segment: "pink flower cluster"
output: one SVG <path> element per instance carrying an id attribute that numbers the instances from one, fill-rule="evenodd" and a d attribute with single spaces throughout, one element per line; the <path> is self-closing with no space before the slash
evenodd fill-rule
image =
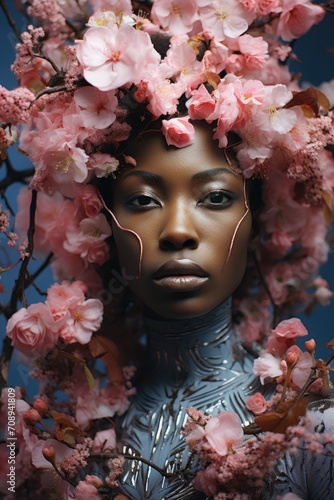
<path id="1" fill-rule="evenodd" d="M 264 477 L 269 474 L 275 462 L 283 453 L 287 447 L 287 441 L 285 435 L 267 433 L 257 439 L 244 439 L 240 419 L 236 414 L 228 412 L 219 414 L 218 418 L 210 418 L 190 407 L 187 412 L 190 418 L 185 427 L 185 434 L 189 449 L 201 459 L 203 467 L 197 474 L 195 480 L 195 488 L 216 499 L 223 498 L 227 499 L 242 498 L 249 499 L 258 498 L 262 488 Z M 220 443 L 225 440 L 229 442 L 230 438 L 232 446 L 220 453 Z M 207 428 L 212 420 L 213 424 L 207 432 Z M 219 425 L 215 424 L 218 419 Z"/>
<path id="2" fill-rule="evenodd" d="M 100 328 L 103 315 L 103 305 L 98 299 L 85 299 L 84 292 L 86 288 L 81 282 L 64 282 L 60 285 L 55 284 L 50 287 L 48 291 L 46 302 L 33 304 L 27 308 L 20 308 L 9 320 L 6 327 L 6 334 L 12 341 L 12 345 L 28 356 L 37 356 L 44 355 L 53 349 L 60 339 L 66 344 L 77 342 L 81 344 L 87 344 L 91 338 L 92 334 Z"/>
<path id="3" fill-rule="evenodd" d="M 289 41 L 302 35 L 314 24 L 320 21 L 324 15 L 322 9 L 312 4 L 307 0 L 296 0 L 292 1 L 284 0 L 256 1 L 218 0 L 191 0 L 186 2 L 171 0 L 156 0 L 153 5 L 152 16 L 153 21 L 172 33 L 178 35 L 192 32 L 195 23 L 201 23 L 203 30 L 209 30 L 220 42 L 228 37 L 233 39 L 238 37 L 244 33 L 255 19 L 274 13 L 280 14 L 274 25 L 275 29 L 285 41 Z"/>
<path id="4" fill-rule="evenodd" d="M 223 499 L 230 500 L 237 498 L 248 500 L 261 497 L 263 493 L 264 478 L 271 479 L 276 461 L 286 452 L 293 454 L 299 451 L 299 445 L 313 453 L 324 453 L 328 446 L 333 445 L 334 439 L 332 435 L 309 431 L 307 420 L 302 420 L 299 425 L 288 427 L 284 433 L 275 433 L 269 432 L 263 433 L 256 438 L 248 438 L 243 440 L 241 436 L 242 430 L 232 413 L 227 412 L 224 426 L 215 426 L 211 429 L 213 433 L 208 442 L 206 430 L 211 420 L 217 420 L 206 416 L 201 412 L 190 407 L 187 412 L 190 418 L 185 427 L 185 433 L 189 448 L 194 453 L 199 456 L 203 467 L 197 474 L 195 480 L 196 489 L 217 500 Z M 217 453 L 216 443 L 236 432 L 240 435 L 240 440 L 236 448 L 232 447 L 225 453 Z M 287 494 L 283 498 L 297 500 L 298 496 Z"/>
<path id="5" fill-rule="evenodd" d="M 111 235 L 111 228 L 101 211 L 103 207 L 94 185 L 88 184 L 76 188 L 76 198 L 65 198 L 59 193 L 50 196 L 44 193 L 39 193 L 38 203 L 35 221 L 35 240 L 34 247 L 36 252 L 46 254 L 51 251 L 54 255 L 52 266 L 58 280 L 71 279 L 81 280 L 88 283 L 91 291 L 101 288 L 101 279 L 96 270 L 96 265 L 101 265 L 109 259 L 109 250 L 105 239 Z M 28 216 L 31 193 L 27 188 L 23 188 L 20 193 L 18 199 L 19 210 L 16 217 L 15 226 L 21 237 L 25 237 L 29 222 Z"/>
<path id="6" fill-rule="evenodd" d="M 304 353 L 296 344 L 297 338 L 305 336 L 309 333 L 298 318 L 292 318 L 292 319 L 281 321 L 271 333 L 263 352 L 254 362 L 254 370 L 255 375 L 259 376 L 262 384 L 272 381 L 282 382 L 286 377 L 289 363 L 293 365 L 292 371 L 289 375 L 288 386 L 299 389 L 302 389 L 310 374 L 314 362 L 311 354 L 314 352 L 314 347 Z M 260 405 L 255 405 L 255 413 L 259 414 Z M 308 348 L 310 340 L 305 343 Z M 247 404 L 252 405 L 253 399 Z"/>

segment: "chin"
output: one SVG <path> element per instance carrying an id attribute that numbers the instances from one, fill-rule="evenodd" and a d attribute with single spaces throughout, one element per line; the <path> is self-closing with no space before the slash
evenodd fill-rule
<path id="1" fill-rule="evenodd" d="M 225 300 L 223 297 L 219 302 L 205 303 L 202 298 L 196 297 L 193 294 L 189 293 L 183 295 L 182 299 L 179 293 L 176 301 L 170 301 L 166 300 L 161 304 L 155 304 L 145 305 L 145 311 L 150 316 L 163 319 L 176 320 L 189 319 L 199 317 L 211 311 Z"/>

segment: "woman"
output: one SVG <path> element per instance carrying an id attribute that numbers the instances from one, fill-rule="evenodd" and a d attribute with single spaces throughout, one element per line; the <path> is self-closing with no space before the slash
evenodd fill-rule
<path id="1" fill-rule="evenodd" d="M 323 17 L 323 8 L 304 1 L 295 6 L 220 0 L 154 1 L 150 21 L 126 1 L 89 1 L 79 8 L 78 2 L 59 11 L 59 5 L 33 2 L 27 7 L 29 16 L 43 23 L 43 28 L 31 28 L 22 38 L 14 68 L 23 83 L 35 88 L 37 78 L 43 89 L 36 95 L 26 88 L 4 92 L 3 141 L 14 142 L 15 125 L 26 121 L 19 146 L 29 155 L 35 166 L 28 251 L 22 247 L 24 260 L 30 258 L 33 226 L 36 230 L 35 250 L 53 251 L 53 268 L 59 282 L 49 288 L 45 302 L 21 308 L 9 320 L 6 333 L 12 345 L 33 359 L 35 376 L 44 382 L 39 398 L 30 404 L 20 392 L 16 398 L 21 417 L 18 446 L 21 465 L 20 495 L 24 498 L 36 489 L 45 497 L 51 472 L 57 476 L 56 491 L 61 498 L 151 498 L 215 498 L 259 497 L 278 457 L 295 446 L 295 435 L 288 425 L 305 413 L 305 393 L 328 395 L 328 363 L 315 365 L 313 343 L 304 354 L 296 345 L 296 337 L 307 334 L 298 319 L 277 323 L 300 309 L 311 309 L 330 290 L 316 272 L 328 253 L 326 218 L 334 193 L 333 160 L 327 146 L 334 143 L 332 116 L 326 97 L 314 89 L 300 90 L 281 61 L 290 53 L 288 43 Z M 259 392 L 252 371 L 264 382 L 279 382 L 279 390 L 268 403 Z M 26 190 L 19 196 L 21 225 L 31 197 Z M 265 341 L 265 350 L 253 367 L 254 354 Z M 256 439 L 244 440 L 244 431 L 257 434 L 267 430 Z M 298 14 L 304 21 L 298 30 L 291 20 Z M 322 451 L 329 441 L 315 433 Z M 136 362 L 135 395 L 130 382 Z M 233 309 L 235 337 L 231 325 L 231 297 L 233 293 Z M 280 434 L 271 423 L 273 415 L 279 420 Z M 283 492 L 295 491 L 287 480 Z M 57 399 L 58 390 L 64 392 L 67 398 Z M 67 42 L 83 37 L 74 47 Z M 247 426 L 256 414 L 256 426 Z"/>
<path id="2" fill-rule="evenodd" d="M 128 287 L 142 304 L 144 313 L 144 330 L 148 337 L 143 367 L 136 382 L 137 392 L 130 409 L 120 424 L 122 448 L 129 453 L 143 457 L 174 476 L 170 481 L 158 471 L 135 460 L 129 462 L 123 479 L 120 483 L 120 491 L 131 498 L 198 498 L 189 479 L 194 471 L 181 431 L 187 420 L 186 408 L 193 406 L 214 415 L 224 410 L 236 410 L 245 423 L 250 416 L 245 407 L 245 399 L 253 392 L 255 381 L 252 372 L 253 357 L 235 339 L 231 325 L 231 295 L 241 281 L 245 269 L 248 245 L 251 235 L 251 217 L 245 180 L 238 168 L 227 159 L 212 138 L 212 127 L 199 122 L 195 127 L 194 143 L 182 149 L 167 146 L 160 131 L 146 133 L 130 150 L 138 165 L 126 168 L 107 190 L 112 203 L 114 235 L 120 267 L 127 275 L 136 262 L 141 276 L 128 279 Z M 131 240 L 126 232 L 118 230 L 118 225 L 135 233 Z M 141 241 L 143 252 L 140 257 L 137 238 Z"/>

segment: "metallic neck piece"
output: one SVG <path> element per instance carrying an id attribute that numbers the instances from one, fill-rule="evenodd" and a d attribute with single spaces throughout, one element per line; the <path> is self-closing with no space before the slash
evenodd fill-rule
<path id="1" fill-rule="evenodd" d="M 138 460 L 127 460 L 123 477 L 119 482 L 121 493 L 132 500 L 203 500 L 206 496 L 193 490 L 192 482 L 198 465 L 195 459 L 189 453 L 182 435 L 182 429 L 187 419 L 186 409 L 192 406 L 212 415 L 228 410 L 237 412 L 245 423 L 251 418 L 245 407 L 245 401 L 254 391 L 255 378 L 252 374 L 253 358 L 234 337 L 231 327 L 231 300 L 229 299 L 206 315 L 188 320 L 164 321 L 143 318 L 147 336 L 148 356 L 145 367 L 135 383 L 137 390 L 129 410 L 119 423 L 119 433 L 124 444 L 123 451 L 132 455 L 139 455 L 169 473 L 173 473 L 173 478 L 166 478 L 160 472 Z"/>

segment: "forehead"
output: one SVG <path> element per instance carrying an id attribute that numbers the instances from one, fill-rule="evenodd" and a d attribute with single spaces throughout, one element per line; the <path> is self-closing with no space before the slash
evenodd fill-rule
<path id="1" fill-rule="evenodd" d="M 206 124 L 200 124 L 195 126 L 195 138 L 193 144 L 184 148 L 177 148 L 168 146 L 164 137 L 160 131 L 145 133 L 141 140 L 127 149 L 126 154 L 129 154 L 135 158 L 137 165 L 135 169 L 131 168 L 126 168 L 121 178 L 127 177 L 129 172 L 139 170 L 153 173 L 158 175 L 164 179 L 185 180 L 191 180 L 195 175 L 198 181 L 201 177 L 196 174 L 210 170 L 223 168 L 225 174 L 231 172 L 233 176 L 243 181 L 243 177 L 231 155 L 227 156 L 224 150 L 218 147 L 218 142 L 213 140 L 213 132 L 210 126 Z"/>

